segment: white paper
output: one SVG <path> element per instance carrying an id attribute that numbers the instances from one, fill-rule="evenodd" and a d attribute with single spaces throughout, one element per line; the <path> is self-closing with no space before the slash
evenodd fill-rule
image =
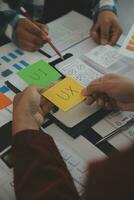
<path id="1" fill-rule="evenodd" d="M 87 56 L 87 59 L 90 59 L 88 60 L 97 64 L 101 67 L 106 68 L 106 69 L 110 67 L 121 59 L 122 56 L 117 52 L 119 51 L 111 46 L 107 45 L 105 46 L 99 46 L 95 48 L 85 55 L 86 58 Z"/>
<path id="2" fill-rule="evenodd" d="M 118 112 L 113 112 L 108 115 L 103 119 L 95 125 L 94 124 L 93 129 L 103 137 L 110 133 L 111 132 L 122 126 L 129 120 L 134 117 L 134 112 L 126 112 L 116 111 Z"/>
<path id="3" fill-rule="evenodd" d="M 81 60 L 77 58 L 73 57 L 61 63 L 56 65 L 56 68 L 62 73 L 66 76 L 70 76 L 76 80 L 83 85 L 86 86 L 92 81 L 95 79 L 100 77 L 101 75 L 102 77 L 102 73 L 99 72 L 94 69 L 90 66 L 85 63 Z"/>
<path id="4" fill-rule="evenodd" d="M 69 148 L 77 153 L 78 153 L 79 156 L 84 159 L 87 164 L 92 161 L 94 160 L 98 160 L 103 158 L 107 156 L 99 149 L 95 146 L 89 141 L 82 136 L 80 136 L 74 140 L 75 139 L 71 137 L 62 130 L 57 126 L 54 124 L 50 125 L 52 126 L 47 127 L 44 131 L 53 137 L 54 141 L 62 144 L 66 143 L 66 144 L 68 147 Z"/>
<path id="5" fill-rule="evenodd" d="M 0 200 L 14 200 L 16 199 L 15 196 L 13 181 L 13 173 L 12 169 L 8 168 L 8 166 L 4 163 L 2 159 L 0 159 Z M 1 157 L 2 155 L 5 151 L 1 152 L 0 153 Z"/>
<path id="6" fill-rule="evenodd" d="M 0 111 L 0 127 L 1 127 L 10 121 L 12 121 L 12 116 L 10 112 L 4 109 L 3 109 L 1 110 Z"/>
<path id="7" fill-rule="evenodd" d="M 91 27 L 92 23 L 92 21 L 88 18 L 74 11 L 72 11 L 62 17 L 48 24 L 49 28 L 49 36 L 52 40 L 53 44 L 61 51 L 68 49 L 70 47 L 89 37 L 89 31 Z M 56 54 L 51 47 L 47 44 L 41 49 L 47 53 L 52 56 Z"/>

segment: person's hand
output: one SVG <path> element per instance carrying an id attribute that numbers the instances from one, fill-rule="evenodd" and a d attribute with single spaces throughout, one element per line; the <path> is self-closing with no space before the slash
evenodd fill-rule
<path id="1" fill-rule="evenodd" d="M 95 101 L 96 101 L 97 105 L 101 107 L 104 107 L 108 109 L 113 109 L 134 111 L 134 81 L 133 81 L 121 76 L 112 74 L 110 74 L 102 77 L 91 82 L 87 88 L 83 89 L 82 94 L 83 95 L 87 97 L 86 99 L 86 103 L 90 105 L 91 104 Z"/>
<path id="2" fill-rule="evenodd" d="M 103 45 L 109 44 L 110 45 L 115 45 L 115 44 L 119 38 L 122 32 L 122 30 L 121 28 L 117 17 L 113 12 L 109 11 L 102 11 L 98 14 L 96 22 L 93 25 L 91 29 L 91 36 L 94 40 L 97 43 Z"/>
<path id="3" fill-rule="evenodd" d="M 29 19 L 25 18 L 21 18 L 16 28 L 15 32 L 16 38 L 16 42 L 19 48 L 22 48 L 20 49 L 25 50 L 31 52 L 38 50 L 40 48 L 47 42 L 48 30 L 47 26 L 36 22 L 31 22 Z"/>
<path id="4" fill-rule="evenodd" d="M 31 129 L 38 130 L 43 123 L 46 115 L 50 110 L 52 108 L 52 104 L 46 99 L 40 95 L 41 91 L 42 90 L 36 87 L 32 86 L 30 87 L 29 87 L 22 92 L 16 95 L 15 99 L 14 97 L 13 108 L 13 126 L 12 124 L 13 130 L 13 135 L 23 130 Z"/>

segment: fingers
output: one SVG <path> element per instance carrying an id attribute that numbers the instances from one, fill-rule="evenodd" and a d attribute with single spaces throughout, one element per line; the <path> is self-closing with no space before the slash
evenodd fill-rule
<path id="1" fill-rule="evenodd" d="M 85 96 L 86 96 L 86 98 L 85 102 L 90 105 L 91 104 L 96 101 L 96 104 L 101 107 L 108 107 L 109 105 L 110 109 L 113 105 L 111 105 L 112 99 L 109 95 L 109 90 L 111 86 L 110 85 L 108 82 L 110 79 L 114 78 L 114 75 L 108 74 L 110 75 L 106 75 L 95 80 L 91 82 L 89 86 L 88 86 L 82 90 L 82 95 Z"/>
<path id="2" fill-rule="evenodd" d="M 44 97 L 41 97 L 41 101 L 40 106 L 42 110 L 44 116 L 52 109 L 53 105 L 51 102 Z"/>
<path id="3" fill-rule="evenodd" d="M 39 43 L 38 44 L 36 43 L 37 42 L 33 43 L 30 41 L 31 42 L 24 41 L 22 40 L 21 42 L 17 42 L 18 45 L 22 50 L 30 52 L 35 52 L 36 51 L 44 45 Z"/>
<path id="4" fill-rule="evenodd" d="M 46 36 L 48 35 L 48 26 L 44 24 L 38 23 L 40 22 L 35 22 L 35 23 Z"/>
<path id="5" fill-rule="evenodd" d="M 42 107 L 42 110 L 45 117 L 47 113 L 49 113 L 53 106 L 53 104 L 51 102 L 47 101 L 46 104 L 45 103 Z"/>
<path id="6" fill-rule="evenodd" d="M 110 23 L 108 21 L 104 21 L 102 24 L 102 22 L 98 23 L 95 23 L 92 28 L 91 31 L 91 36 L 94 40 L 96 43 L 103 45 L 105 45 L 109 43 L 110 29 Z"/>
<path id="7" fill-rule="evenodd" d="M 29 20 L 25 19 L 21 19 L 16 29 L 16 38 L 18 46 L 22 49 L 28 51 L 32 52 L 37 50 L 44 45 L 44 44 L 47 40 L 47 35 L 48 33 L 45 28 L 44 31 L 44 32 L 35 24 Z"/>
<path id="8" fill-rule="evenodd" d="M 104 21 L 106 22 L 100 26 L 100 43 L 101 45 L 105 45 L 109 43 L 110 31 L 110 27 L 111 29 L 110 23 L 108 21 Z"/>
<path id="9" fill-rule="evenodd" d="M 95 100 L 92 96 L 88 96 L 85 101 L 86 104 L 91 105 L 96 99 Z"/>
<path id="10" fill-rule="evenodd" d="M 25 23 L 25 29 L 30 33 L 35 35 L 40 38 L 42 38 L 43 34 L 41 28 L 40 30 L 40 26 L 39 28 L 35 23 L 30 21 L 30 20 L 27 21 L 29 21 L 26 25 Z"/>
<path id="11" fill-rule="evenodd" d="M 95 41 L 96 42 L 102 45 L 107 45 L 105 44 L 114 45 L 116 43 L 122 32 L 117 16 L 112 12 L 110 11 L 101 11 L 98 15 L 96 23 L 93 26 L 91 30 L 91 35 L 92 37 Z"/>
<path id="12" fill-rule="evenodd" d="M 113 28 L 113 30 L 111 32 L 111 37 L 110 38 L 109 45 L 113 45 L 111 46 L 115 45 L 120 36 L 122 32 L 122 30 L 119 26 L 115 28 Z"/>
<path id="13" fill-rule="evenodd" d="M 15 95 L 13 102 L 13 107 L 17 107 L 16 106 L 20 100 L 22 95 L 22 92 L 19 92 L 19 93 Z M 14 111 L 14 110 L 13 109 L 13 111 Z"/>
<path id="14" fill-rule="evenodd" d="M 96 23 L 92 26 L 91 30 L 90 35 L 91 33 L 91 36 L 96 43 L 99 44 L 100 42 L 100 36 L 99 29 L 99 25 L 100 24 Z"/>
<path id="15" fill-rule="evenodd" d="M 102 93 L 103 92 L 104 94 L 105 90 L 105 85 L 103 80 L 103 76 L 102 78 L 97 79 L 91 82 L 87 87 L 82 90 L 82 95 L 85 96 L 92 96 L 92 98 L 94 94 L 98 93 Z"/>

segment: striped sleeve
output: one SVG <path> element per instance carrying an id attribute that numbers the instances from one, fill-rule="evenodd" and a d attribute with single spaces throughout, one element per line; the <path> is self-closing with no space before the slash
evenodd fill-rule
<path id="1" fill-rule="evenodd" d="M 97 14 L 102 11 L 111 11 L 115 13 L 117 16 L 117 0 L 100 0 L 99 2 L 95 7 L 93 11 L 93 19 L 96 20 Z"/>
<path id="2" fill-rule="evenodd" d="M 9 36 L 13 35 L 11 34 L 11 30 L 14 28 L 15 28 L 19 20 L 19 18 L 17 14 L 14 10 L 6 10 L 4 11 L 0 11 L 0 24 L 1 28 L 0 31 L 0 35 L 4 35 L 6 34 L 8 36 L 6 33 L 6 31 L 9 26 L 13 28 L 10 28 L 10 31 L 7 32 L 10 32 Z"/>
<path id="3" fill-rule="evenodd" d="M 26 18 L 24 16 L 20 15 L 16 15 L 7 25 L 5 31 L 5 35 L 15 43 L 16 43 L 16 37 L 15 33 L 16 27 L 18 23 L 21 18 Z"/>

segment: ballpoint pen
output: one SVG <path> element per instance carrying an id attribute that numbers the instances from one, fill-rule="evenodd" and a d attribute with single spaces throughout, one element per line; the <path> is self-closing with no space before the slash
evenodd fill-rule
<path id="1" fill-rule="evenodd" d="M 64 58 L 60 52 L 55 46 L 52 42 L 50 38 L 47 38 L 46 40 L 47 42 L 52 48 L 59 56 L 63 61 L 64 59 Z M 27 18 L 31 21 L 33 21 L 31 15 L 27 12 L 25 8 L 21 6 L 20 9 L 20 10 L 25 17 Z"/>
<path id="2" fill-rule="evenodd" d="M 113 131 L 98 141 L 95 145 L 97 145 L 105 141 L 118 134 L 122 131 L 127 130 L 129 126 L 130 126 L 134 125 L 134 118 L 133 118 L 129 120 L 128 120 L 125 124 Z"/>

